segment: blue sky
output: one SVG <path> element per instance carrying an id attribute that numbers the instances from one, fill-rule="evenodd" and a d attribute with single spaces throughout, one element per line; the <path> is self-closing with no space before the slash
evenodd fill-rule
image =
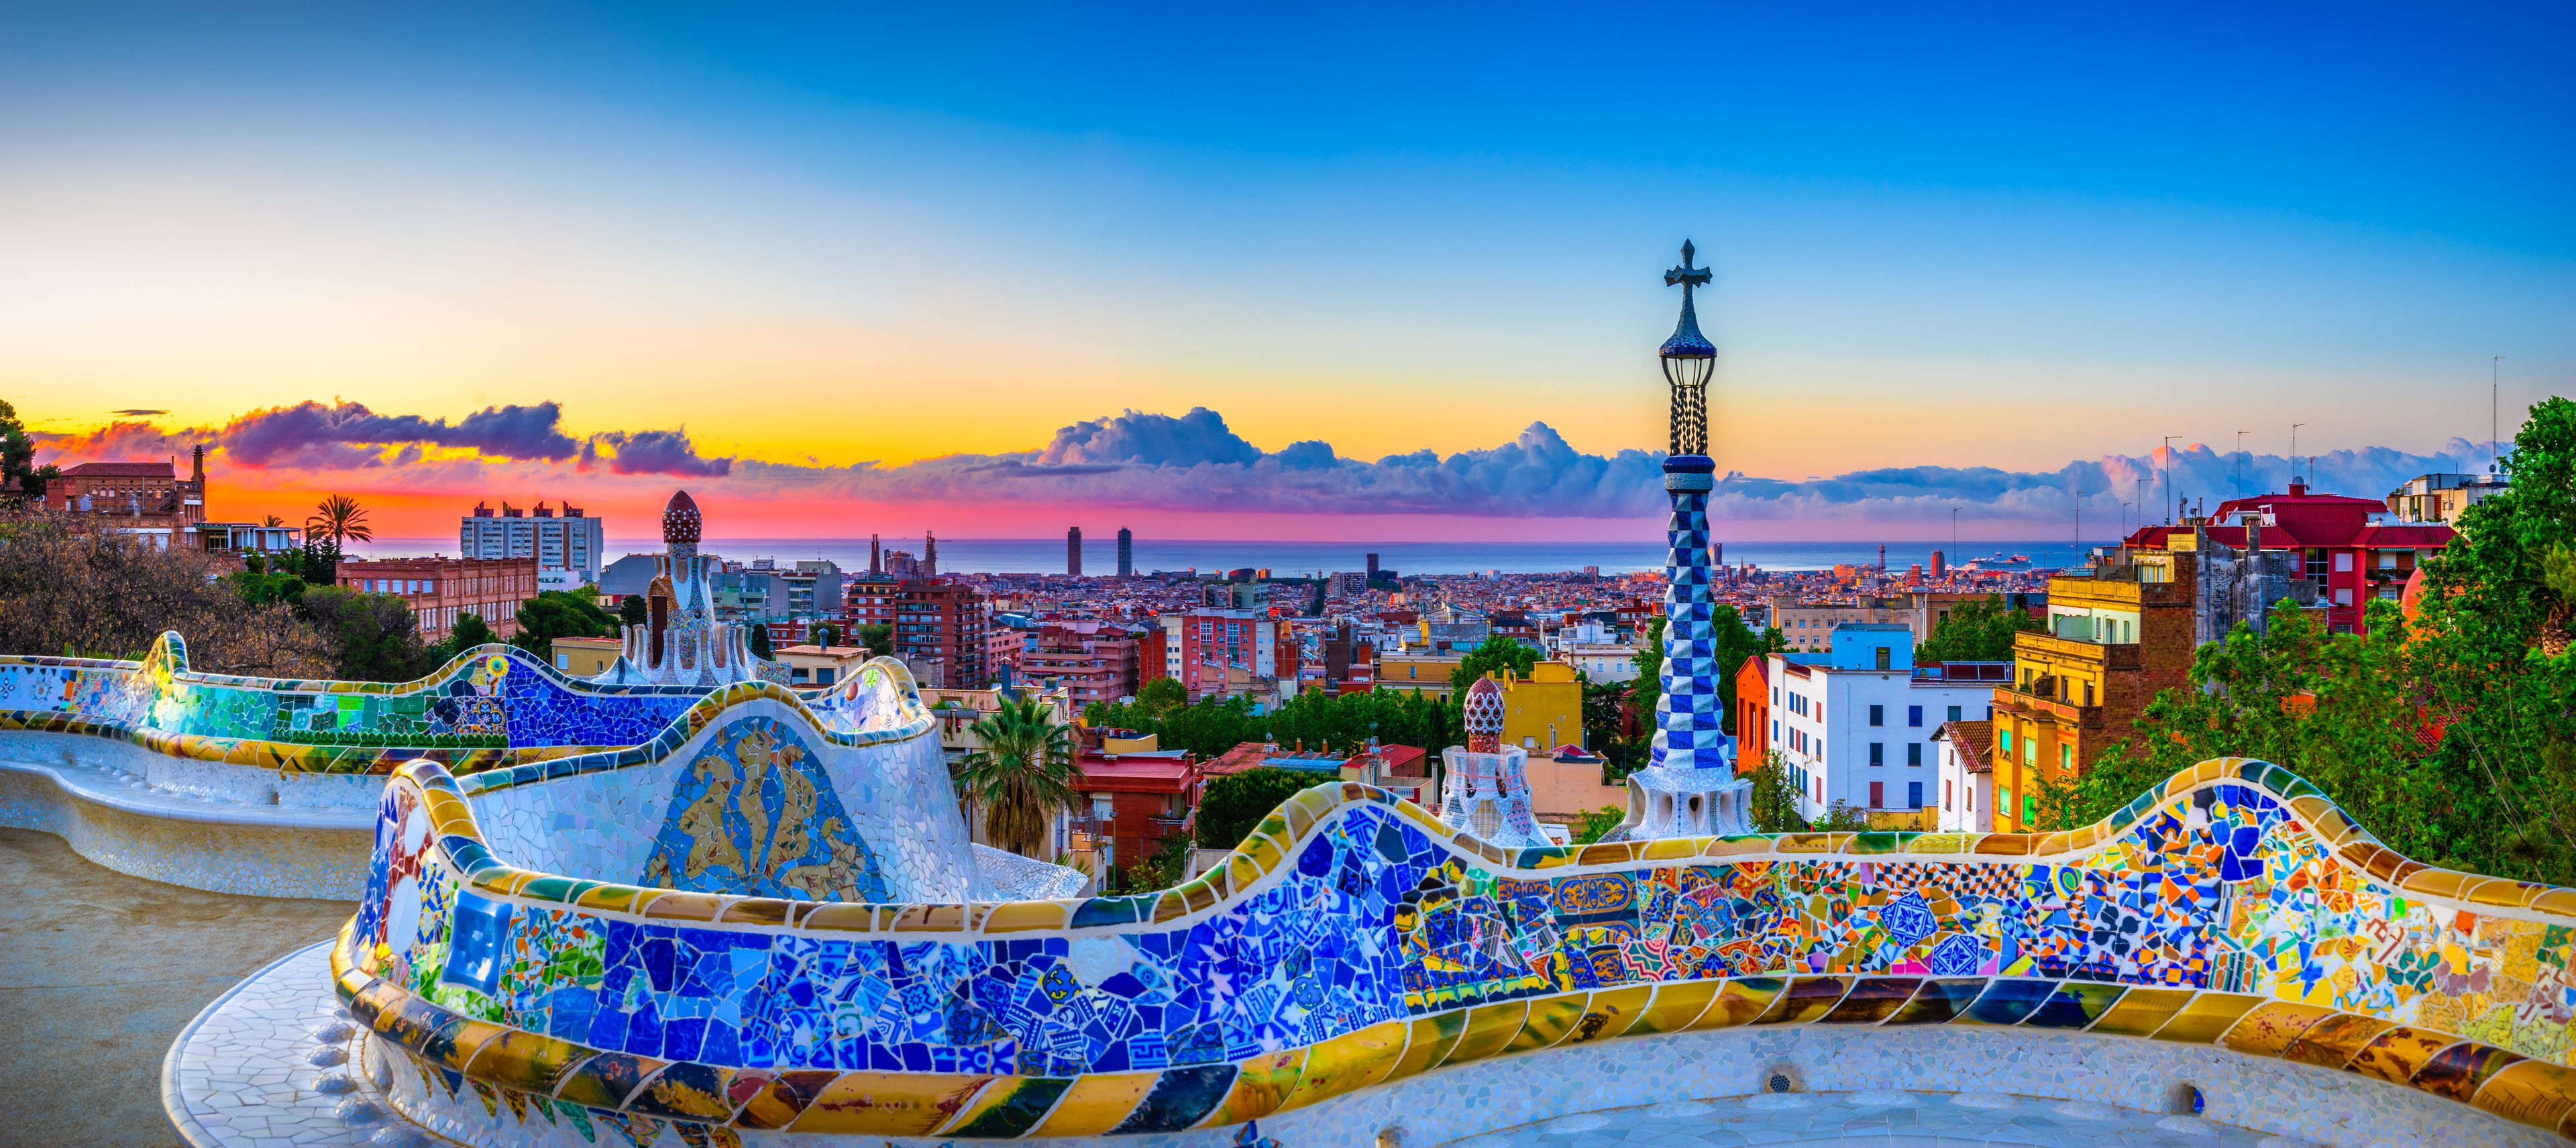
<path id="1" fill-rule="evenodd" d="M 706 453 L 825 466 L 1035 449 L 1083 419 L 1207 406 L 1262 450 L 1320 438 L 1349 458 L 1490 448 L 1543 421 L 1587 453 L 1656 446 L 1662 394 L 1646 356 L 1676 305 L 1658 278 L 1686 234 L 1719 273 L 1705 317 L 1722 350 L 1715 445 L 1725 463 L 1787 481 L 1884 465 L 2055 467 L 2155 449 L 2163 435 L 2285 454 L 2293 421 L 2306 448 L 2429 451 L 2484 436 L 2488 356 L 2502 353 L 2506 419 L 2576 373 L 2576 11 L 2562 6 L 1844 8 L 1810 13 L 1741 4 L 1583 13 L 1485 6 L 1422 10 L 1266 5 L 1107 9 L 976 6 L 936 11 L 253 7 L 13 11 L 0 45 L 0 147 L 20 162 L 1 206 L 0 391 L 48 430 L 94 432 L 115 408 L 166 409 L 179 427 L 337 395 L 381 411 L 452 419 L 491 404 L 559 401 L 574 434 L 687 428 Z"/>

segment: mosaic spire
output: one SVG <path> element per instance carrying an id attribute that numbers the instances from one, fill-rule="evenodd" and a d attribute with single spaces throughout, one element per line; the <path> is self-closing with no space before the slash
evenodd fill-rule
<path id="1" fill-rule="evenodd" d="M 1684 243 L 1682 264 L 1666 272 L 1665 283 L 1683 287 L 1684 299 L 1675 332 L 1657 351 L 1671 391 L 1671 443 L 1661 470 L 1670 505 L 1663 655 L 1650 764 L 1629 779 L 1632 805 L 1620 835 L 1632 838 L 1683 836 L 1744 831 L 1749 784 L 1736 779 L 1723 724 L 1729 668 L 1719 664 L 1711 631 L 1713 612 L 1708 501 L 1714 485 L 1714 464 L 1707 454 L 1706 387 L 1713 372 L 1716 348 L 1699 330 L 1692 292 L 1713 279 L 1708 268 L 1693 266 L 1694 246 Z"/>

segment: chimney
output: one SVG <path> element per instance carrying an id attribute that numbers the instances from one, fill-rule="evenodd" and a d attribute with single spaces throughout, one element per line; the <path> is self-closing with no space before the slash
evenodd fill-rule
<path id="1" fill-rule="evenodd" d="M 205 480 L 204 465 L 205 447 L 201 444 L 197 444 L 192 451 L 192 470 L 191 481 L 201 487 Z"/>
<path id="2" fill-rule="evenodd" d="M 937 562 L 935 533 L 925 531 L 925 550 L 921 565 L 921 576 L 925 579 L 934 578 L 937 574 Z"/>

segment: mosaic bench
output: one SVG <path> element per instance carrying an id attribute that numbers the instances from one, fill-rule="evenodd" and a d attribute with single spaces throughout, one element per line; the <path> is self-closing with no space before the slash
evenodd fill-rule
<path id="1" fill-rule="evenodd" d="M 457 775 L 542 772 L 551 763 L 608 756 L 628 764 L 668 753 L 732 704 L 759 695 L 797 709 L 851 746 L 894 744 L 922 737 L 933 728 L 911 679 L 898 662 L 880 658 L 834 686 L 802 691 L 760 682 L 714 691 L 696 687 L 606 685 L 573 679 L 513 646 L 490 644 L 461 655 L 430 676 L 408 683 L 268 679 L 192 672 L 181 635 L 166 632 L 141 661 L 0 656 L 0 826 L 42 829 L 62 836 L 87 858 L 125 873 L 219 892 L 354 899 L 361 893 L 383 781 L 400 761 L 435 760 Z"/>
<path id="2" fill-rule="evenodd" d="M 2568 1066 L 2576 892 L 2422 866 L 2379 845 L 2304 781 L 2261 761 L 2208 761 L 2097 825 L 2050 834 L 1814 833 L 1500 850 L 1364 784 L 1319 785 L 1286 803 L 1216 870 L 1176 889 L 1128 898 L 875 901 L 686 877 L 687 866 L 549 868 L 533 860 L 523 828 L 495 833 L 509 789 L 423 761 L 400 767 L 385 791 L 369 894 L 330 955 L 332 977 L 388 1104 L 416 1126 L 473 1144 L 734 1144 L 802 1137 L 1068 1138 L 1128 1134 L 1153 1143 L 1214 1144 L 1229 1126 L 1291 1127 L 1313 1113 L 1322 1143 L 1366 1143 L 1355 1127 L 1462 1082 L 1522 1081 L 1496 1112 L 1531 1103 L 1529 1080 L 1573 1081 L 1689 1040 L 1798 1038 L 1819 1049 L 1985 1047 L 2101 1065 L 2178 1055 L 2234 1079 L 2290 1081 L 2303 1125 L 2401 1144 L 2411 1132 L 2358 1126 L 2384 1110 L 2454 1128 L 2459 1144 L 2576 1134 L 2576 1074 Z M 2251 1114 L 2250 1088 L 2212 1091 L 2212 1115 Z M 1544 1073 L 1476 1077 L 1554 1056 Z M 1713 1080 L 1694 1096 L 1752 1090 Z"/>

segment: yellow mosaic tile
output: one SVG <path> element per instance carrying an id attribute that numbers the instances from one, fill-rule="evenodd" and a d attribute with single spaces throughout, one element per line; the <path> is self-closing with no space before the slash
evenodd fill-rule
<path id="1" fill-rule="evenodd" d="M 828 1083 L 787 1129 L 792 1133 L 926 1136 L 944 1123 L 993 1078 L 987 1074 L 887 1073 L 850 1072 Z"/>
<path id="2" fill-rule="evenodd" d="M 1552 1047 L 1569 1036 L 1588 1008 L 1589 993 L 1577 993 L 1531 1001 L 1523 1028 L 1504 1046 L 1503 1055 L 1509 1055 Z"/>
<path id="3" fill-rule="evenodd" d="M 2520 1123 L 2553 1130 L 2576 1108 L 2576 1070 L 2539 1060 L 2525 1060 L 2500 1069 L 2481 1086 L 2471 1101 L 2477 1108 Z"/>
<path id="4" fill-rule="evenodd" d="M 1241 1065 L 1228 1095 L 1207 1122 L 1220 1125 L 1236 1124 L 1266 1116 L 1277 1110 L 1300 1079 L 1309 1050 L 1301 1046 L 1252 1058 Z"/>
<path id="5" fill-rule="evenodd" d="M 2247 1013 L 2219 1039 L 2219 1045 L 2252 1056 L 2280 1057 L 2295 1040 L 2323 1019 L 2334 1014 L 2331 1008 L 2275 1000 L 2266 1002 Z"/>
<path id="6" fill-rule="evenodd" d="M 1283 1112 L 1379 1083 L 1394 1069 L 1404 1053 L 1409 1023 L 1396 1019 L 1314 1045 L 1307 1055 L 1302 1075 L 1280 1106 Z"/>
<path id="7" fill-rule="evenodd" d="M 1087 1074 L 1076 1078 L 1063 1097 L 1030 1136 L 1078 1137 L 1103 1135 L 1129 1116 L 1161 1077 L 1159 1071 Z"/>
<path id="8" fill-rule="evenodd" d="M 2202 992 L 2175 1014 L 2172 1020 L 2154 1033 L 2153 1040 L 2213 1044 L 2252 1009 L 2265 1002 L 2265 998 L 2244 994 L 2220 992 Z"/>
<path id="9" fill-rule="evenodd" d="M 1521 1029 L 1528 1015 L 1529 1005 L 1525 1000 L 1477 1006 L 1470 1010 L 1466 1027 L 1455 1045 L 1436 1067 L 1444 1067 L 1483 1059 L 1497 1054 Z"/>
<path id="10" fill-rule="evenodd" d="M 2086 1031 L 2101 1034 L 2145 1037 L 2153 1035 L 2189 1003 L 2196 993 L 2189 989 L 2135 988 L 2125 995 L 2090 1026 Z"/>

